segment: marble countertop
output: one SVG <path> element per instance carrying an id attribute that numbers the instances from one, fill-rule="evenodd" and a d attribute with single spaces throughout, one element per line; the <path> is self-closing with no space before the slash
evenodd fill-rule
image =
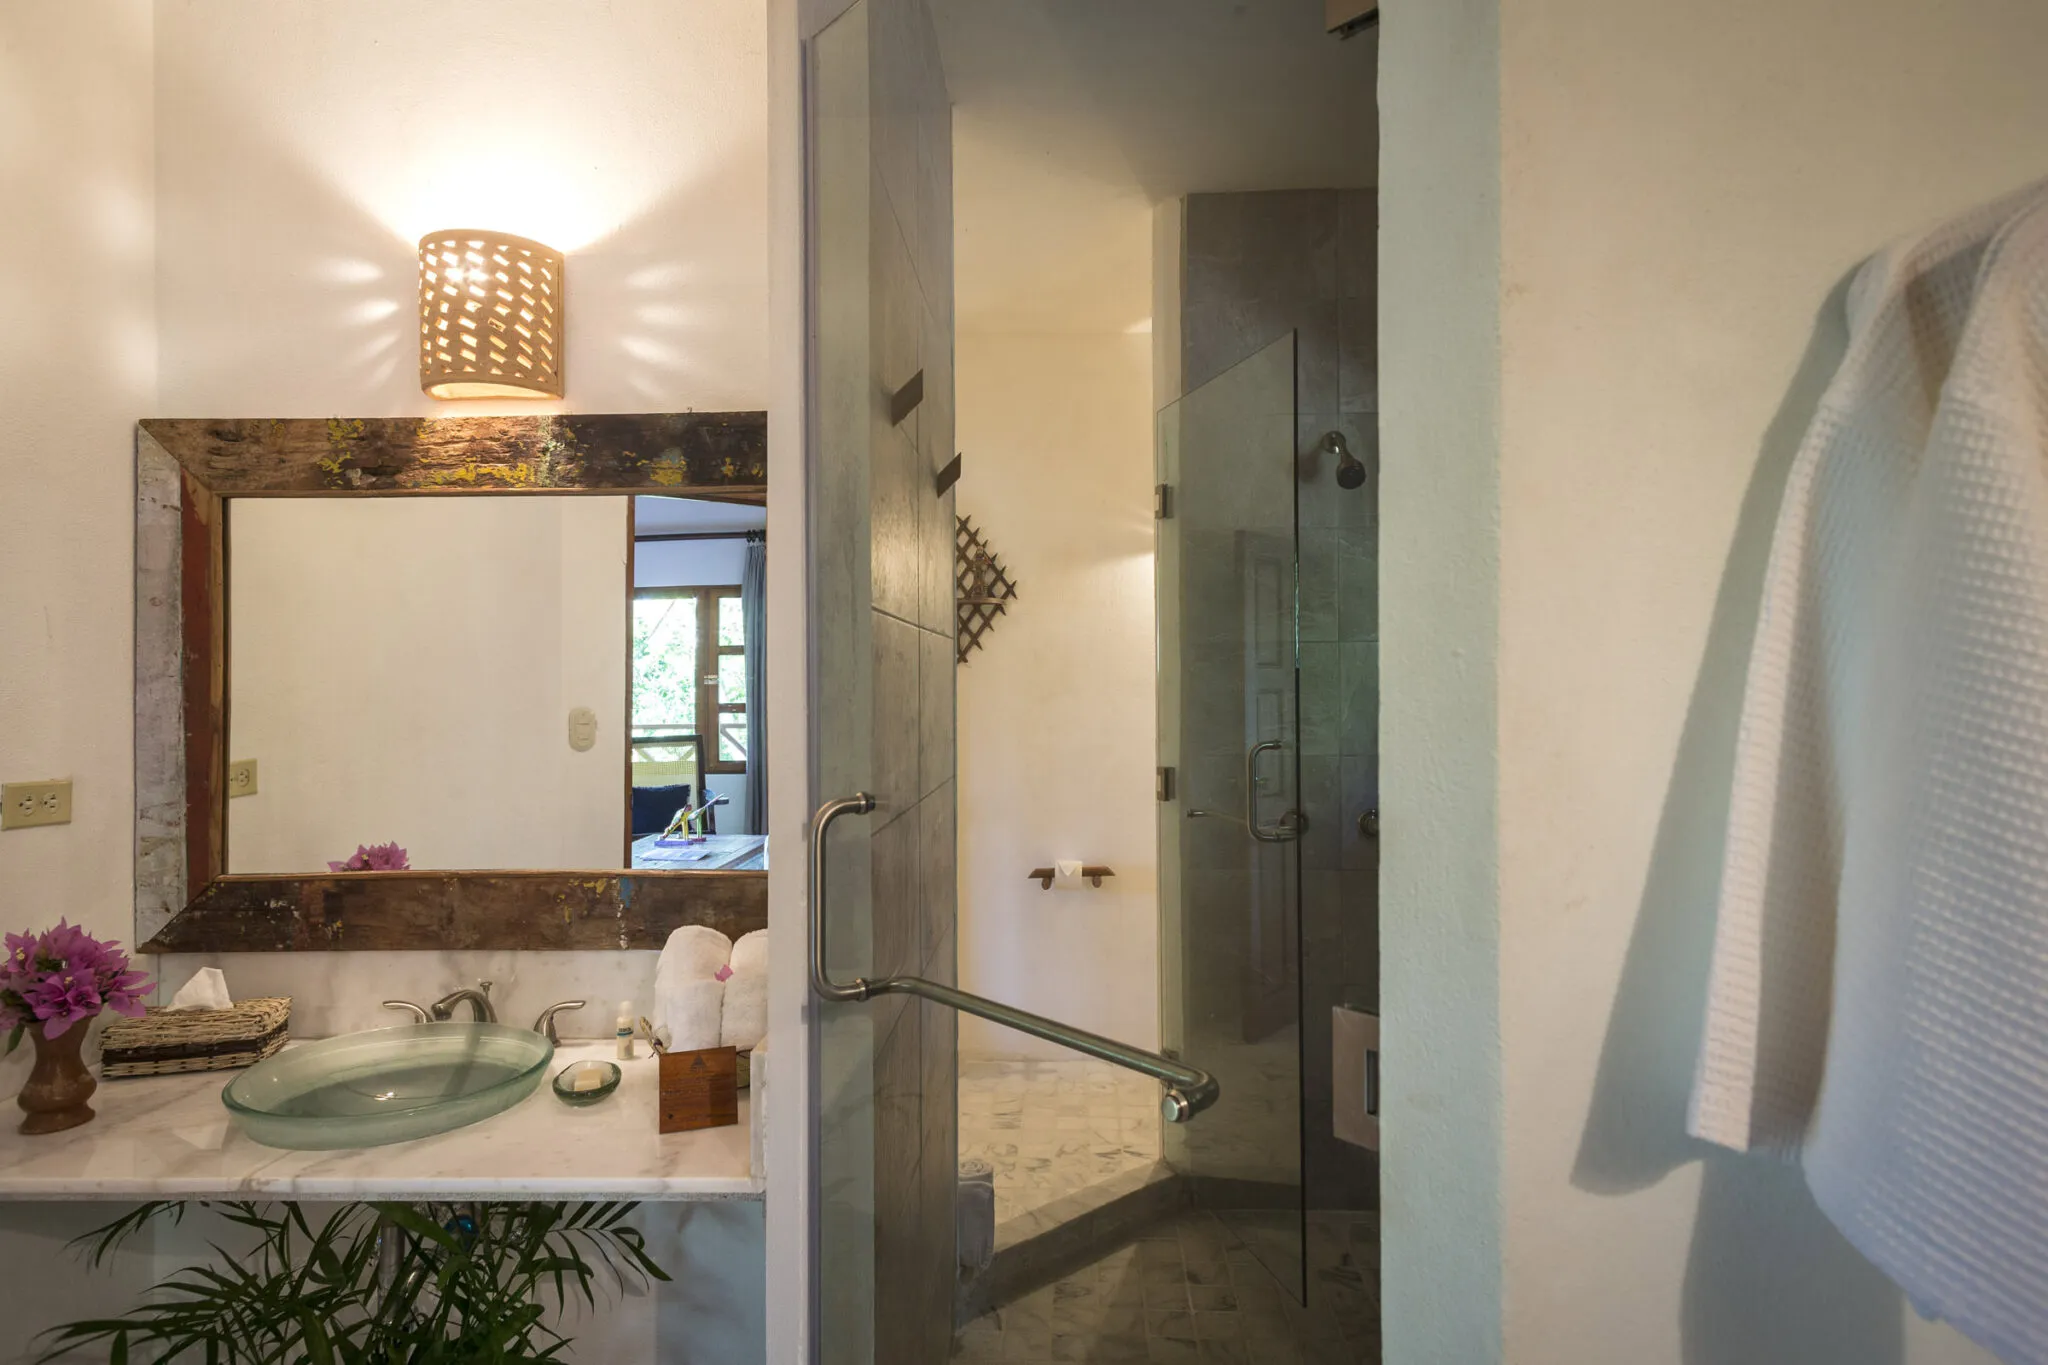
<path id="1" fill-rule="evenodd" d="M 12 1102 L 0 1110 L 0 1199 L 35 1200 L 249 1197 L 289 1199 L 622 1198 L 674 1201 L 762 1197 L 751 1141 L 753 1091 L 741 1091 L 738 1125 L 666 1136 L 657 1133 L 657 1065 L 645 1056 L 626 1064 L 619 1090 L 595 1107 L 575 1109 L 554 1098 L 547 1080 L 520 1104 L 487 1120 L 436 1136 L 374 1148 L 332 1151 L 290 1151 L 258 1145 L 231 1122 L 219 1093 L 233 1073 L 221 1072 L 103 1081 L 91 1101 L 98 1117 L 65 1133 L 28 1138 L 16 1132 Z M 613 1057 L 613 1043 L 570 1043 L 558 1048 L 546 1077 L 575 1060 Z"/>

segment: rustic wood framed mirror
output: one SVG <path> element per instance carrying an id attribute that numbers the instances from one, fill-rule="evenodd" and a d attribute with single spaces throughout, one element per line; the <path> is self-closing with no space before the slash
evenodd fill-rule
<path id="1" fill-rule="evenodd" d="M 136 940 L 146 952 L 467 949 L 658 949 L 675 927 L 700 922 L 733 936 L 766 926 L 766 844 L 757 856 L 673 871 L 674 858 L 639 863 L 632 820 L 634 758 L 648 756 L 651 732 L 634 733 L 633 502 L 646 495 L 705 500 L 740 510 L 766 504 L 766 415 L 763 412 L 374 419 L 144 420 L 137 429 L 136 616 L 135 615 Z M 284 853 L 242 856 L 237 867 L 230 844 L 246 824 L 251 847 L 269 837 L 258 822 L 230 820 L 231 758 L 238 786 L 253 793 L 272 773 L 230 752 L 237 693 L 252 716 L 275 700 L 258 685 L 285 677 L 331 684 L 339 672 L 422 668 L 435 650 L 391 641 L 385 614 L 433 585 L 350 596 L 346 581 L 334 615 L 306 610 L 283 646 L 246 621 L 247 656 L 274 661 L 245 686 L 232 664 L 237 636 L 234 603 L 246 608 L 270 571 L 261 548 L 300 559 L 293 522 L 272 504 L 251 508 L 247 572 L 237 578 L 234 508 L 264 499 L 386 499 L 477 512 L 476 500 L 575 495 L 577 520 L 596 510 L 580 499 L 607 497 L 624 503 L 622 607 L 604 628 L 626 642 L 588 686 L 619 693 L 597 708 L 579 706 L 549 723 L 560 762 L 578 764 L 584 787 L 614 756 L 620 765 L 607 781 L 622 814 L 608 844 L 557 842 L 555 847 L 618 852 L 578 858 L 579 866 L 426 866 L 406 870 L 323 870 Z M 551 778 L 493 793 L 467 823 L 500 836 L 500 847 L 547 848 L 548 841 L 520 828 L 521 812 L 534 812 L 532 831 L 575 823 L 592 803 L 567 803 Z M 374 710 L 335 722 L 346 753 L 350 736 L 426 733 L 390 689 L 339 686 L 342 698 L 378 691 Z M 521 602 L 521 582 L 487 580 L 480 592 L 473 574 L 452 618 L 464 623 Z M 500 668 L 491 677 L 493 690 L 540 691 L 535 680 L 570 670 L 545 657 Z M 286 790 L 324 791 L 344 784 L 331 765 L 277 774 Z M 603 553 L 558 565 L 564 580 L 578 575 L 620 584 L 620 565 Z M 433 808 L 433 765 L 426 774 L 388 778 L 416 811 Z M 434 676 L 405 677 L 406 687 L 446 703 L 463 699 Z M 602 615 L 564 602 L 551 604 L 556 618 L 580 629 Z M 330 561 L 343 567 L 380 558 L 351 544 Z M 502 745 L 486 726 L 476 743 L 494 762 Z M 456 643 L 441 652 L 470 666 L 479 652 Z M 736 651 L 713 640 L 706 651 L 714 666 Z M 705 800 L 702 756 L 695 756 L 696 803 Z M 356 840 L 327 833 L 339 861 Z M 548 567 L 547 544 L 521 554 Z M 686 755 L 656 752 L 687 775 Z M 363 843 L 402 831 L 362 829 Z"/>

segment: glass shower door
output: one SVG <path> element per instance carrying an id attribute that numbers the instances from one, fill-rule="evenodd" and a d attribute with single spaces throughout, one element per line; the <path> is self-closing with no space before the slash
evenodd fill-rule
<path id="1" fill-rule="evenodd" d="M 1222 1219 L 1297 1299 L 1304 1291 L 1304 1212 L 1301 1145 L 1301 816 L 1296 628 L 1296 341 L 1291 333 L 1161 411 L 1156 435 L 1160 499 L 1156 570 L 1160 763 L 1174 774 L 1160 804 L 1162 1037 L 1180 1055 L 1199 1059 L 1221 1082 L 1222 1098 L 1200 1124 L 1166 1130 L 1166 1161 L 1187 1180 L 1196 1202 Z"/>

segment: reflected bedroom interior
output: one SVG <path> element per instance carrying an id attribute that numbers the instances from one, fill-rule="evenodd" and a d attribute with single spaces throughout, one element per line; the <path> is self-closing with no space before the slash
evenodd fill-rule
<path id="1" fill-rule="evenodd" d="M 765 718 L 748 702 L 762 690 L 766 507 L 677 496 L 536 496 L 511 498 L 245 499 L 233 504 L 229 521 L 230 873 L 298 874 L 357 869 L 477 870 L 567 868 L 710 871 L 766 868 L 765 783 L 751 758 L 765 743 Z"/>

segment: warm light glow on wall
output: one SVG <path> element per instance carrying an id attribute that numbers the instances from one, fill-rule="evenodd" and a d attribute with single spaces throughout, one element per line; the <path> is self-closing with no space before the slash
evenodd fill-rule
<path id="1" fill-rule="evenodd" d="M 449 230 L 427 234 L 419 240 L 420 372 L 422 389 L 434 398 L 560 398 L 563 394 L 563 255 L 537 242 L 508 234 L 473 230 Z"/>

